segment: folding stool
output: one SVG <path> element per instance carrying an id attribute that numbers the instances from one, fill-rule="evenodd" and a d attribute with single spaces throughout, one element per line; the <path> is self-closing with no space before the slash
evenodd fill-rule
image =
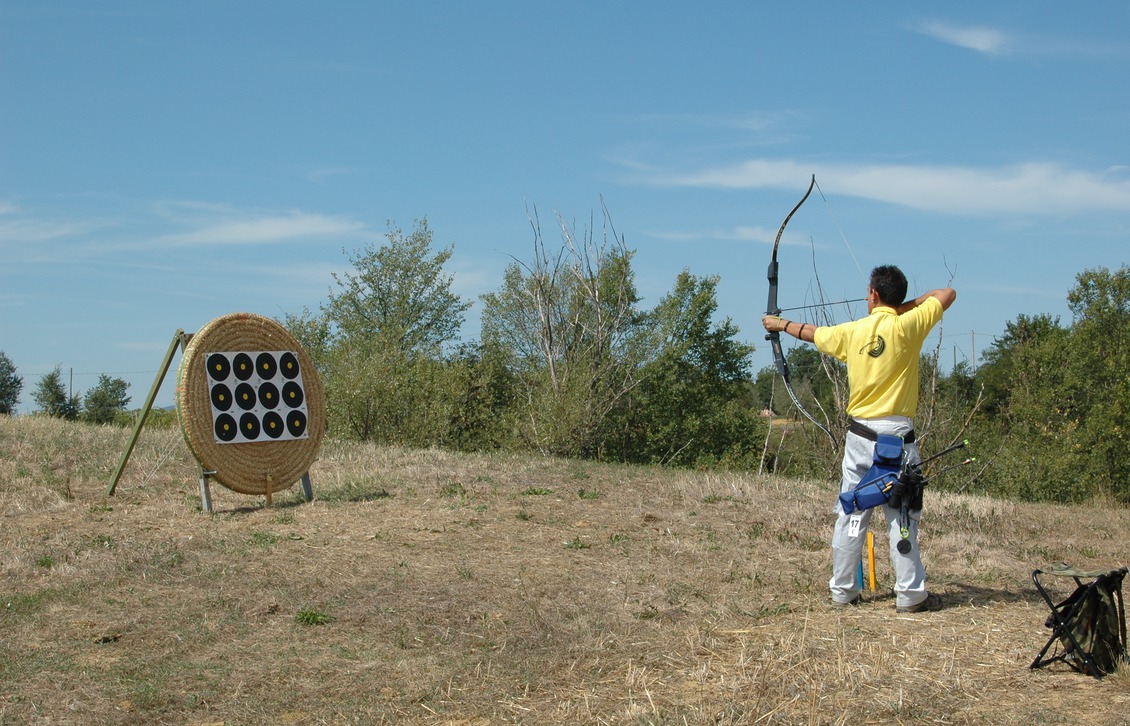
<path id="1" fill-rule="evenodd" d="M 1121 589 L 1123 580 L 1129 571 L 1127 567 L 1106 571 L 1088 571 L 1074 569 L 1060 562 L 1047 571 L 1035 569 L 1031 577 L 1037 589 L 1052 611 L 1044 624 L 1052 631 L 1048 641 L 1029 667 L 1033 669 L 1058 661 L 1064 662 L 1076 671 L 1100 678 L 1117 670 L 1119 664 L 1127 661 L 1127 638 L 1124 606 Z M 1061 602 L 1056 603 L 1040 579 L 1041 575 L 1071 577 L 1077 586 L 1074 592 Z"/>

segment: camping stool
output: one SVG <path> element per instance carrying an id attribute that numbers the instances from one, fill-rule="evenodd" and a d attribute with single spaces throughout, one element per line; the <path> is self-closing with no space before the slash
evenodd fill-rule
<path id="1" fill-rule="evenodd" d="M 1053 631 L 1048 641 L 1030 666 L 1031 670 L 1061 660 L 1077 671 L 1099 679 L 1117 669 L 1119 664 L 1127 661 L 1127 637 L 1124 606 L 1121 589 L 1123 580 L 1129 571 L 1127 567 L 1105 571 L 1088 571 L 1075 569 L 1063 563 L 1058 563 L 1046 571 L 1037 569 L 1032 572 L 1032 579 L 1038 591 L 1052 610 L 1044 625 Z M 1071 577 L 1076 585 L 1075 591 L 1063 601 L 1055 603 L 1040 579 L 1041 575 Z M 1049 651 L 1054 654 L 1045 658 Z"/>

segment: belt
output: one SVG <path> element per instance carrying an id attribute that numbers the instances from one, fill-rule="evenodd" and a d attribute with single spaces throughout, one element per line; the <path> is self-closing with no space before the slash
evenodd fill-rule
<path id="1" fill-rule="evenodd" d="M 849 420 L 848 431 L 871 441 L 877 441 L 878 433 L 857 420 L 853 418 Z M 915 433 L 912 429 L 910 432 L 902 436 L 904 443 L 909 444 L 914 443 L 915 439 Z"/>

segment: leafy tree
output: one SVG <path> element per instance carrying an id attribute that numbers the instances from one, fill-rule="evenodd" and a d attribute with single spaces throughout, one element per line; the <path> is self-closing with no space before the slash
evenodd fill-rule
<path id="1" fill-rule="evenodd" d="M 770 429 L 771 438 L 766 439 L 765 459 L 760 466 L 779 473 L 825 476 L 839 469 L 839 455 L 830 438 L 814 426 L 797 410 L 775 365 L 759 370 L 754 386 L 759 408 L 769 410 L 776 416 L 789 415 L 791 420 L 778 436 Z M 843 440 L 846 433 L 847 376 L 845 366 L 837 360 L 822 354 L 810 345 L 796 345 L 785 353 L 792 385 L 797 397 L 808 412 L 826 425 L 837 441 Z"/>
<path id="2" fill-rule="evenodd" d="M 287 313 L 280 322 L 295 338 L 311 358 L 317 368 L 321 368 L 325 362 L 332 346 L 331 341 L 330 320 L 324 312 L 314 312 L 305 306 L 300 314 Z"/>
<path id="3" fill-rule="evenodd" d="M 830 423 L 835 419 L 841 418 L 847 402 L 846 387 L 846 367 L 838 361 L 820 353 L 813 345 L 797 345 L 786 353 L 791 378 L 798 396 L 810 412 Z M 789 402 L 786 391 L 782 400 Z"/>
<path id="4" fill-rule="evenodd" d="M 369 245 L 349 257 L 355 272 L 333 277 L 340 290 L 331 293 L 325 311 L 330 326 L 329 335 L 339 338 L 369 340 L 379 336 L 400 351 L 435 351 L 456 340 L 466 312 L 472 305 L 451 291 L 452 276 L 443 274 L 443 268 L 453 254 L 453 245 L 432 254 L 433 235 L 426 218 L 418 221 L 416 229 L 407 236 L 399 228 L 390 228 L 386 236 L 387 244 L 377 247 Z"/>
<path id="5" fill-rule="evenodd" d="M 466 384 L 462 392 L 451 428 L 451 445 L 465 451 L 481 451 L 507 448 L 515 444 L 515 417 L 517 413 L 518 380 L 510 365 L 508 353 L 496 345 L 477 343 L 460 346 L 452 363 L 461 367 L 466 372 Z"/>
<path id="6" fill-rule="evenodd" d="M 0 350 L 0 415 L 11 415 L 15 410 L 19 402 L 19 396 L 23 386 L 23 379 L 17 373 L 16 367 L 11 360 L 4 352 Z"/>
<path id="7" fill-rule="evenodd" d="M 1076 423 L 1066 375 L 1069 371 L 1061 354 L 1071 337 L 1069 329 L 1048 330 L 1048 335 L 1019 346 L 1009 355 L 1009 390 L 1006 407 L 992 420 L 999 428 L 994 465 L 985 483 L 995 493 L 1027 499 L 1054 499 L 1064 501 L 1077 501 L 1086 497 L 1087 481 L 1076 469 Z"/>
<path id="8" fill-rule="evenodd" d="M 985 404 L 983 409 L 986 415 L 993 416 L 1007 411 L 1018 370 L 1031 349 L 1046 345 L 1063 344 L 1069 331 L 1060 324 L 1059 318 L 1044 314 L 1029 317 L 1021 313 L 1016 320 L 1006 323 L 1005 332 L 992 343 L 982 354 L 982 362 L 975 377 L 985 388 Z"/>
<path id="9" fill-rule="evenodd" d="M 61 366 L 56 366 L 53 371 L 43 376 L 38 383 L 33 394 L 33 399 L 41 411 L 49 416 L 73 420 L 77 419 L 81 408 L 78 396 L 68 396 L 62 377 Z"/>
<path id="10" fill-rule="evenodd" d="M 738 330 L 728 317 L 715 326 L 717 276 L 698 278 L 684 270 L 677 278 L 674 287 L 647 316 L 641 336 L 647 340 L 648 358 L 638 373 L 639 383 L 630 393 L 626 405 L 617 408 L 619 456 L 628 461 L 681 465 L 749 465 L 760 451 L 760 424 L 750 384 L 749 362 L 753 347 L 735 340 Z"/>
<path id="11" fill-rule="evenodd" d="M 773 413 L 773 407 L 776 402 L 774 398 L 774 385 L 777 377 L 776 368 L 769 366 L 757 371 L 752 387 L 758 409 L 764 413 Z"/>
<path id="12" fill-rule="evenodd" d="M 98 384 L 86 393 L 83 400 L 83 419 L 91 423 L 98 424 L 114 423 L 117 414 L 125 410 L 131 399 L 126 393 L 130 384 L 119 378 L 111 378 L 103 373 L 99 378 Z"/>
<path id="13" fill-rule="evenodd" d="M 452 277 L 442 273 L 454 247 L 432 252 L 433 234 L 424 218 L 409 235 L 390 225 L 384 246 L 369 245 L 349 255 L 353 271 L 334 276 L 336 285 L 316 314 L 305 308 L 301 314 L 289 316 L 283 321 L 311 356 L 324 381 L 329 427 L 361 440 L 424 446 L 446 442 L 459 405 L 468 372 L 443 357 L 443 347 L 454 343 L 469 305 L 451 291 Z"/>
<path id="14" fill-rule="evenodd" d="M 1102 496 L 1113 495 L 1124 501 L 1130 501 L 1130 374 L 1130 279 L 1130 265 L 1113 272 L 1105 268 L 1087 270 L 1077 276 L 1077 283 L 1068 296 L 1068 304 L 1073 316 L 1072 341 L 1068 358 L 1071 362 L 1066 382 L 1070 397 L 1065 404 L 1075 409 L 1066 411 L 1079 428 L 1080 457 L 1085 459 L 1094 494 Z"/>
<path id="15" fill-rule="evenodd" d="M 369 340 L 357 339 L 342 340 L 334 349 L 324 370 L 327 407 L 333 428 L 359 440 L 420 447 L 444 445 L 447 441 L 465 383 L 463 370 L 444 361 L 419 352 L 399 350 L 382 336 L 378 335 Z"/>
<path id="16" fill-rule="evenodd" d="M 1130 364 L 1130 266 L 1113 272 L 1104 268 L 1081 272 L 1067 298 L 1074 320 L 1068 329 L 1049 316 L 1019 317 L 986 353 L 985 362 L 978 374 L 990 395 L 991 417 L 985 428 L 996 434 L 995 467 L 986 475 L 985 487 L 992 492 L 1026 498 L 1077 501 L 1089 499 L 1130 501 L 1130 410 L 1126 402 L 1130 396 L 1130 381 L 1125 374 Z"/>

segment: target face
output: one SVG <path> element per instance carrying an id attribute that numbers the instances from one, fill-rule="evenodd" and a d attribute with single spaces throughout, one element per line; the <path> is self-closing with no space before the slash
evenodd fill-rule
<path id="1" fill-rule="evenodd" d="M 306 439 L 308 418 L 302 376 L 297 354 L 293 351 L 231 351 L 206 353 L 206 368 L 216 444 L 235 444 L 269 440 L 280 441 Z"/>

